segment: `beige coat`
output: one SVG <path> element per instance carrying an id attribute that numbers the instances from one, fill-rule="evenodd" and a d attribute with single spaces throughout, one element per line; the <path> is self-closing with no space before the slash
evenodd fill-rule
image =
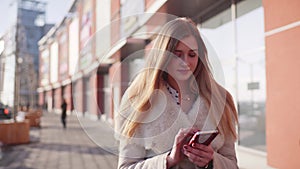
<path id="1" fill-rule="evenodd" d="M 208 111 L 204 103 L 203 98 L 198 97 L 189 112 L 182 112 L 180 106 L 176 104 L 176 103 L 165 87 L 160 90 L 157 89 L 151 100 L 151 105 L 153 105 L 147 113 L 147 117 L 140 121 L 142 123 L 137 130 L 134 137 L 129 139 L 119 134 L 116 134 L 116 138 L 120 140 L 119 153 L 120 151 L 119 158 L 118 168 L 139 169 L 141 168 L 146 169 L 166 169 L 166 158 L 173 145 L 175 136 L 178 132 L 180 128 L 186 128 L 195 126 L 202 130 Z M 213 163 L 214 169 L 238 169 L 235 151 L 234 140 L 233 138 L 226 138 L 220 133 L 211 144 L 214 150 Z M 117 122 L 116 127 L 117 131 L 121 131 L 122 125 L 128 114 L 132 112 L 133 108 L 131 108 L 116 117 Z M 179 164 L 172 168 L 179 168 L 188 169 L 197 167 L 186 158 Z M 122 101 L 121 108 L 128 105 L 125 93 Z"/>

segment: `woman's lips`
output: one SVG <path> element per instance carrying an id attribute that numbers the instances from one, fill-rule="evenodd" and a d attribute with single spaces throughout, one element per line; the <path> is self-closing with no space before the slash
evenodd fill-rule
<path id="1" fill-rule="evenodd" d="M 177 71 L 183 74 L 189 73 L 191 71 L 188 69 L 178 69 Z"/>

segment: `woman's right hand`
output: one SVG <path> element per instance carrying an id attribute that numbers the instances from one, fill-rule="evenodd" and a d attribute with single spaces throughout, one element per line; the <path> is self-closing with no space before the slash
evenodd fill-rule
<path id="1" fill-rule="evenodd" d="M 188 128 L 180 129 L 176 136 L 175 135 L 175 140 L 173 146 L 173 147 L 170 153 L 167 157 L 167 168 L 170 168 L 174 166 L 180 162 L 183 159 L 184 155 L 182 151 L 183 145 L 187 143 L 188 141 L 187 139 L 192 137 L 194 133 L 195 133 L 200 130 L 194 127 L 192 128 Z"/>

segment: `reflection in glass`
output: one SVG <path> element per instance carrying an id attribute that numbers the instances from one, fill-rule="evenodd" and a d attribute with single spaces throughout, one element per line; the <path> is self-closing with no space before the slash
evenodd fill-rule
<path id="1" fill-rule="evenodd" d="M 266 93 L 265 60 L 264 24 L 264 15 L 261 0 L 246 0 L 238 3 L 237 6 L 236 30 L 234 30 L 234 24 L 231 20 L 231 9 L 228 9 L 204 22 L 200 24 L 200 32 L 205 35 L 215 49 L 223 67 L 226 82 L 225 87 L 233 96 L 237 100 L 239 112 L 239 145 L 262 151 L 266 151 L 265 132 L 265 109 Z M 234 35 L 236 35 L 237 45 L 234 44 Z"/>
<path id="2" fill-rule="evenodd" d="M 265 60 L 265 55 L 264 50 L 255 54 L 252 54 L 248 56 L 238 57 L 238 63 L 239 95 L 239 143 L 244 146 L 256 149 L 265 151 L 265 103 L 266 95 Z"/>

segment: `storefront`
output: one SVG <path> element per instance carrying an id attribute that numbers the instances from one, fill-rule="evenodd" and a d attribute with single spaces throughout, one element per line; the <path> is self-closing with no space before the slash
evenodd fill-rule
<path id="1" fill-rule="evenodd" d="M 97 74 L 97 93 L 96 91 L 97 97 L 97 104 L 98 118 L 100 118 L 104 120 L 108 120 L 109 118 L 109 112 L 111 112 L 111 102 L 112 104 L 110 82 L 108 71 L 108 65 L 101 65 L 98 67 Z"/>
<path id="2" fill-rule="evenodd" d="M 47 94 L 46 97 L 47 110 L 48 112 L 52 112 L 54 103 L 53 97 L 54 99 L 53 94 L 53 90 L 51 88 L 47 88 L 49 89 L 46 89 Z"/>
<path id="3" fill-rule="evenodd" d="M 239 145 L 249 148 L 261 151 L 266 152 L 265 115 L 266 93 L 265 53 L 264 28 L 264 15 L 261 0 L 249 0 L 238 3 L 234 8 L 230 8 L 199 24 L 199 28 L 204 37 L 208 39 L 214 49 L 215 49 L 216 55 L 219 59 L 225 76 L 225 88 L 230 91 L 238 105 L 239 111 Z M 231 15 L 235 15 L 233 20 Z M 235 13 L 232 13 L 234 9 Z"/>
<path id="4" fill-rule="evenodd" d="M 64 98 L 67 104 L 67 111 L 70 112 L 73 110 L 73 101 L 72 88 L 72 84 L 70 83 L 66 84 L 64 83 L 70 82 L 72 81 L 68 80 L 63 82 L 61 83 L 63 83 L 62 90 L 62 96 L 60 97 Z"/>

